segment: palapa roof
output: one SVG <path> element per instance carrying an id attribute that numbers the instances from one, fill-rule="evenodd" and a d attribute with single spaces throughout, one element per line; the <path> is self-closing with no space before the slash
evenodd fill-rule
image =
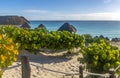
<path id="1" fill-rule="evenodd" d="M 69 31 L 70 33 L 78 31 L 77 30 L 74 26 L 69 24 L 70 23 L 65 23 L 57 30 L 60 31 Z"/>
<path id="2" fill-rule="evenodd" d="M 26 22 L 22 24 L 21 27 L 22 28 L 31 28 L 30 25 Z"/>
<path id="3" fill-rule="evenodd" d="M 30 27 L 29 23 L 30 23 L 27 19 L 22 16 L 0 16 L 0 25 L 20 25 L 20 26 L 24 24 L 24 23 L 28 23 L 29 27 Z M 27 25 L 26 27 L 28 27 Z"/>
<path id="4" fill-rule="evenodd" d="M 38 29 L 39 31 L 39 29 L 45 32 L 49 32 L 48 31 L 45 25 L 44 24 L 40 24 L 37 28 L 34 29 Z"/>
<path id="5" fill-rule="evenodd" d="M 36 28 L 46 28 L 46 26 L 42 24 L 41 24 Z"/>
<path id="6" fill-rule="evenodd" d="M 30 21 L 29 21 L 24 17 L 22 16 L 20 17 L 28 23 L 30 23 Z"/>

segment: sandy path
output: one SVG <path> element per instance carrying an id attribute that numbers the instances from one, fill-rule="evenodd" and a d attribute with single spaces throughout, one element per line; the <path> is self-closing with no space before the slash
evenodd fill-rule
<path id="1" fill-rule="evenodd" d="M 50 70 L 52 70 L 66 72 L 78 72 L 79 62 L 77 61 L 78 55 L 74 55 L 70 58 L 66 58 L 65 56 L 57 55 L 56 57 L 56 54 L 37 54 L 39 55 L 30 54 L 30 59 L 29 57 L 30 61 L 30 64 L 33 64 L 37 66 L 30 65 L 31 67 L 31 78 L 71 78 L 71 76 L 65 76 L 62 74 L 57 73 L 49 71 L 47 71 Z M 2 78 L 21 78 L 21 66 L 17 67 L 16 67 L 5 71 Z M 15 63 L 14 63 L 13 66 L 16 65 L 14 66 L 19 65 Z M 78 78 L 78 76 L 74 76 L 74 78 Z M 43 68 L 49 69 L 47 70 L 41 68 Z M 18 62 L 19 63 L 20 65 L 20 62 Z"/>
<path id="2" fill-rule="evenodd" d="M 64 56 L 62 56 L 60 55 L 64 53 L 45 54 L 46 53 L 42 54 L 44 53 L 40 54 L 40 53 L 36 55 L 32 54 L 27 54 L 31 57 L 29 58 L 30 60 L 30 64 L 33 64 L 37 66 L 30 65 L 31 69 L 31 78 L 71 78 L 71 76 L 65 76 L 64 74 L 54 73 L 56 72 L 47 71 L 50 70 L 52 70 L 64 72 L 78 72 L 79 62 L 78 60 L 77 62 L 77 58 L 80 56 L 76 55 L 71 56 L 71 58 L 67 58 Z M 18 67 L 17 67 L 10 69 L 6 70 L 3 75 L 2 78 L 21 78 L 21 66 L 19 66 L 18 65 L 17 63 L 21 64 L 20 63 L 19 61 L 16 63 L 14 63 L 13 66 L 18 66 Z M 120 48 L 120 42 L 112 42 L 111 41 L 112 45 L 116 46 Z M 74 76 L 74 78 L 79 78 L 78 76 Z M 45 70 L 45 69 L 49 69 L 47 70 Z M 46 68 L 44 69 L 42 68 Z"/>

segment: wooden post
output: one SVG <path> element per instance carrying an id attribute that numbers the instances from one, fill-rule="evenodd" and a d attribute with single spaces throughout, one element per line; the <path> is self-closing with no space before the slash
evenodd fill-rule
<path id="1" fill-rule="evenodd" d="M 30 78 L 30 68 L 29 61 L 27 56 L 23 55 L 22 57 L 21 55 L 21 59 L 22 69 L 22 78 Z"/>
<path id="2" fill-rule="evenodd" d="M 83 78 L 83 69 L 82 64 L 80 64 L 79 69 L 79 78 Z"/>
<path id="3" fill-rule="evenodd" d="M 74 78 L 74 76 L 73 74 L 71 78 Z"/>
<path id="4" fill-rule="evenodd" d="M 110 76 L 108 77 L 111 78 L 116 78 L 115 73 L 115 71 L 112 67 L 109 71 Z"/>

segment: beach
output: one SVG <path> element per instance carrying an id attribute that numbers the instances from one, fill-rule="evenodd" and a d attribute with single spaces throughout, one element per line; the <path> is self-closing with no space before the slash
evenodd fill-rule
<path id="1" fill-rule="evenodd" d="M 120 18 L 120 0 L 52 0 L 54 1 L 46 0 L 28 0 L 30 1 L 24 0 L 1 0 L 0 3 L 0 78 L 28 78 L 23 76 L 23 74 L 30 75 L 30 78 L 111 78 L 115 75 L 120 75 Z M 116 78 L 120 78 L 120 77 L 116 76 Z M 28 56 L 28 60 L 26 60 L 27 58 Z M 30 69 L 30 74 L 29 72 Z"/>
<path id="2" fill-rule="evenodd" d="M 26 51 L 22 51 L 25 52 L 29 57 L 29 61 L 31 69 L 31 78 L 50 78 L 48 77 L 53 78 L 71 78 L 71 76 L 67 76 L 64 74 L 62 73 L 78 73 L 79 71 L 79 66 L 80 64 L 78 60 L 77 62 L 78 57 L 82 57 L 82 56 L 77 54 L 71 55 L 65 55 L 63 54 L 67 52 L 66 51 L 53 53 L 45 52 L 47 53 L 38 53 L 37 55 L 31 54 Z M 21 78 L 22 73 L 21 70 L 21 65 L 20 65 L 21 63 L 19 58 L 18 61 L 14 63 L 11 67 L 13 66 L 17 66 L 16 67 L 9 69 L 6 70 L 3 75 L 2 78 Z M 111 44 L 118 47 L 119 49 L 120 47 L 120 42 L 111 42 Z M 74 75 L 74 78 L 79 78 L 79 75 Z M 84 76 L 86 76 L 85 73 Z M 77 51 L 79 50 L 74 50 Z"/>
<path id="3" fill-rule="evenodd" d="M 62 53 L 58 53 L 52 54 L 54 53 L 50 54 L 52 53 L 40 53 L 36 55 L 33 54 L 29 54 L 30 63 L 31 71 L 31 78 L 71 78 L 71 76 L 66 76 L 66 75 L 61 73 L 57 73 L 57 71 L 60 72 L 72 73 L 73 72 L 78 72 L 79 68 L 78 70 L 79 65 L 79 61 L 77 61 L 77 60 L 79 56 L 78 55 L 66 56 L 60 54 L 64 54 Z M 19 66 L 11 69 L 6 70 L 3 75 L 2 78 L 21 78 L 21 64 L 20 66 L 18 65 L 22 63 L 18 62 L 21 60 L 17 60 L 19 61 L 15 63 L 11 66 Z M 79 78 L 79 76 L 77 75 L 75 75 L 74 78 Z"/>

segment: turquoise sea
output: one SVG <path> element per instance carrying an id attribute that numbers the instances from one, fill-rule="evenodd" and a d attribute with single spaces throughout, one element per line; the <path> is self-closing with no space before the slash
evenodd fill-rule
<path id="1" fill-rule="evenodd" d="M 62 25 L 66 22 L 67 22 L 74 26 L 77 30 L 77 34 L 91 34 L 93 36 L 97 36 L 102 35 L 106 37 L 113 38 L 118 37 L 116 38 L 120 38 L 120 21 L 30 21 L 31 28 L 35 28 L 40 24 L 44 24 L 49 31 L 55 31 L 59 29 L 60 26 L 61 28 L 61 24 Z"/>

